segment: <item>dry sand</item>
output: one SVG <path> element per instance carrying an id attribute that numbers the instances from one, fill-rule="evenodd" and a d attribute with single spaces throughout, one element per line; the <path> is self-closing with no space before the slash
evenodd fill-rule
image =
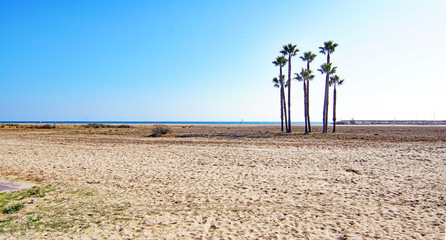
<path id="1" fill-rule="evenodd" d="M 22 230 L 3 229 L 0 238 L 34 239 L 38 238 L 111 239 L 340 239 L 445 239 L 446 191 L 446 127 L 339 126 L 339 135 L 324 135 L 280 134 L 277 126 L 171 126 L 176 137 L 150 138 L 150 126 L 138 126 L 130 128 L 90 129 L 74 126 L 52 129 L 18 129 L 6 127 L 0 129 L 0 180 L 17 180 L 55 186 L 53 190 L 15 214 L 14 221 L 25 226 Z M 60 228 L 40 228 L 35 225 L 25 224 L 36 212 L 63 209 L 55 212 L 72 225 Z M 43 226 L 54 219 L 49 215 L 39 220 Z M 0 224 L 10 216 L 0 213 Z M 294 131 L 302 131 L 302 127 L 296 127 Z"/>

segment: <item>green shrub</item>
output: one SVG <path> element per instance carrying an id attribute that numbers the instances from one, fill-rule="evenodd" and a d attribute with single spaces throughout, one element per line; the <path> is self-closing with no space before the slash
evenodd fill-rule
<path id="1" fill-rule="evenodd" d="M 10 214 L 15 213 L 22 209 L 24 206 L 24 204 L 20 203 L 19 203 L 12 205 L 13 206 L 3 208 L 2 211 L 3 214 Z"/>
<path id="2" fill-rule="evenodd" d="M 159 137 L 164 135 L 167 134 L 171 133 L 171 131 L 169 127 L 165 125 L 161 124 L 155 124 L 152 129 L 152 137 Z"/>

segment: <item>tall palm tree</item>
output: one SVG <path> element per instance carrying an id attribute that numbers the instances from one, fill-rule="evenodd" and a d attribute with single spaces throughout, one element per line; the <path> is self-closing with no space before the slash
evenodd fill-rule
<path id="1" fill-rule="evenodd" d="M 324 72 L 326 73 L 325 92 L 324 98 L 323 115 L 323 133 L 327 133 L 328 125 L 328 116 L 329 86 L 329 72 Z M 330 64 L 330 54 L 333 53 L 338 45 L 337 43 L 333 43 L 333 41 L 327 41 L 329 42 L 324 42 L 324 47 L 319 47 L 320 51 L 321 54 L 327 55 L 327 64 Z"/>
<path id="2" fill-rule="evenodd" d="M 284 81 L 284 77 L 282 73 L 283 66 L 287 63 L 287 59 L 283 56 L 280 56 L 276 58 L 276 60 L 272 62 L 275 66 L 279 66 L 280 72 L 279 78 L 281 97 L 281 131 L 283 131 L 283 123 L 285 119 L 285 129 L 288 129 L 287 120 L 286 108 L 285 93 L 284 89 L 285 87 Z"/>
<path id="3" fill-rule="evenodd" d="M 288 123 L 287 132 L 291 132 L 291 58 L 296 55 L 299 50 L 296 45 L 289 43 L 288 45 L 284 45 L 283 48 L 284 49 L 279 52 L 281 53 L 285 56 L 288 55 L 288 80 L 287 84 L 288 88 Z"/>
<path id="4" fill-rule="evenodd" d="M 304 112 L 305 116 L 307 115 L 308 115 L 306 104 L 307 102 L 305 94 L 307 90 L 307 82 L 315 77 L 310 73 L 312 73 L 311 70 L 302 69 L 300 74 L 296 73 L 295 75 L 296 75 L 295 79 L 296 79 L 303 82 L 304 98 Z M 307 118 L 305 117 L 305 134 L 309 134 L 309 130 L 307 122 Z"/>
<path id="5" fill-rule="evenodd" d="M 332 63 L 324 63 L 318 71 L 322 72 L 320 73 L 322 74 L 326 74 L 327 77 L 331 77 L 329 76 L 332 75 L 336 73 L 336 67 L 332 67 Z M 325 98 L 327 106 L 327 108 L 326 109 L 324 104 L 324 113 L 323 111 L 324 116 L 323 120 L 326 121 L 328 118 L 328 99 L 329 95 L 330 94 L 326 93 L 326 98 Z M 323 129 L 323 133 L 327 133 L 327 129 L 328 121 L 326 122 L 324 122 Z"/>
<path id="6" fill-rule="evenodd" d="M 311 132 L 311 126 L 309 108 L 309 80 L 313 79 L 311 78 L 306 81 L 306 88 L 304 92 L 305 115 L 305 123 L 307 129 L 308 127 L 308 132 Z M 302 60 L 307 62 L 307 71 L 310 71 L 310 64 L 315 58 L 317 56 L 310 51 L 309 52 L 305 52 L 303 56 L 300 57 Z M 309 74 L 314 77 L 314 75 Z"/>
<path id="7" fill-rule="evenodd" d="M 296 75 L 294 79 L 298 80 L 303 82 L 304 96 L 304 106 L 305 124 L 305 134 L 308 134 L 307 120 L 306 115 L 306 107 L 305 109 L 306 103 L 305 97 L 306 93 L 306 81 L 304 77 L 304 69 L 302 69 L 301 73 L 295 73 L 295 75 Z"/>
<path id="8" fill-rule="evenodd" d="M 331 132 L 335 133 L 336 127 L 336 100 L 337 94 L 336 89 L 336 85 L 342 85 L 344 81 L 344 79 L 340 79 L 339 76 L 335 75 L 336 76 L 330 77 L 330 83 L 329 81 L 330 86 L 333 86 L 333 131 Z"/>

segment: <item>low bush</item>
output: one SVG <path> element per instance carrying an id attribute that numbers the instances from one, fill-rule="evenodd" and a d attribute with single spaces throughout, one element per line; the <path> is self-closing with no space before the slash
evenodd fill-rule
<path id="1" fill-rule="evenodd" d="M 89 123 L 91 124 L 86 124 L 85 127 L 88 128 L 104 128 L 105 126 L 104 124 L 96 123 Z"/>
<path id="2" fill-rule="evenodd" d="M 84 125 L 85 128 L 132 128 L 130 127 L 132 126 L 123 124 L 119 125 L 102 124 L 100 124 L 102 123 L 92 123 Z"/>
<path id="3" fill-rule="evenodd" d="M 53 125 L 49 124 L 46 124 L 42 125 L 36 125 L 32 128 L 41 129 L 52 129 L 56 128 L 56 126 L 54 123 Z"/>
<path id="4" fill-rule="evenodd" d="M 165 125 L 161 124 L 155 124 L 152 129 L 152 137 L 158 137 L 171 133 L 171 131 L 169 127 Z"/>

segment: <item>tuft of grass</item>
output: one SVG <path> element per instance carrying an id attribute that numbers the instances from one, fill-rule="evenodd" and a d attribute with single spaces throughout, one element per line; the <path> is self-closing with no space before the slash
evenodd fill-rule
<path id="1" fill-rule="evenodd" d="M 2 211 L 3 214 L 10 214 L 15 213 L 19 211 L 23 208 L 24 208 L 24 204 L 22 203 L 18 203 L 13 205 L 12 206 L 3 208 Z"/>
<path id="2" fill-rule="evenodd" d="M 172 132 L 170 128 L 168 126 L 161 124 L 155 124 L 152 129 L 152 137 L 156 137 L 165 136 L 171 133 Z"/>

